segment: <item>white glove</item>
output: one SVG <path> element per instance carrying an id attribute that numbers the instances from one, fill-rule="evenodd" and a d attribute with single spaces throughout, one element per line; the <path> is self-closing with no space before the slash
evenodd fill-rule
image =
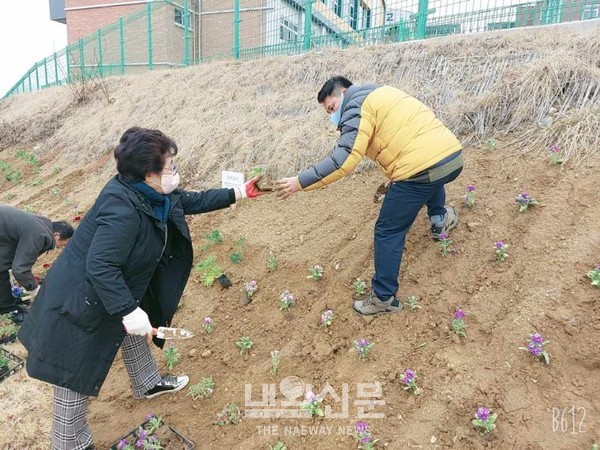
<path id="1" fill-rule="evenodd" d="M 138 306 L 134 311 L 124 316 L 122 320 L 125 329 L 128 334 L 144 336 L 153 332 L 152 326 L 150 322 L 147 314 Z"/>

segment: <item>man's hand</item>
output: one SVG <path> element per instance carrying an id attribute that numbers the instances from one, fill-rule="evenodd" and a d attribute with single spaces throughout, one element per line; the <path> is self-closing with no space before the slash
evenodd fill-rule
<path id="1" fill-rule="evenodd" d="M 383 201 L 391 183 L 391 181 L 387 181 L 389 182 L 381 183 L 377 189 L 373 199 L 374 199 L 374 203 L 379 203 Z"/>
<path id="2" fill-rule="evenodd" d="M 290 178 L 285 178 L 275 181 L 274 189 L 278 198 L 282 200 L 287 198 L 291 195 L 300 190 L 300 185 L 298 177 L 288 177 Z"/>

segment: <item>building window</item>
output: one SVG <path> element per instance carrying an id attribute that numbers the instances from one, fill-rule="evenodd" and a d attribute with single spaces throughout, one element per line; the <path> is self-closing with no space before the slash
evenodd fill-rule
<path id="1" fill-rule="evenodd" d="M 349 16 L 348 21 L 354 29 L 355 27 L 356 29 L 355 20 L 354 22 L 355 16 L 355 11 L 354 4 L 354 0 L 351 0 L 349 7 Z"/>
<path id="2" fill-rule="evenodd" d="M 363 28 L 368 29 L 371 27 L 371 9 L 367 7 L 364 7 L 362 17 L 362 24 Z"/>
<path id="3" fill-rule="evenodd" d="M 292 22 L 284 18 L 280 18 L 280 40 L 287 42 L 296 42 L 298 37 L 298 26 Z"/>
<path id="4" fill-rule="evenodd" d="M 179 26 L 184 27 L 185 21 L 185 16 L 184 9 L 179 7 L 175 6 L 174 11 L 174 20 L 175 24 Z M 188 17 L 189 23 L 189 29 L 191 30 L 193 29 L 193 25 L 192 21 Z M 188 14 L 189 16 L 189 11 Z"/>
<path id="5" fill-rule="evenodd" d="M 592 19 L 597 18 L 600 16 L 600 4 L 584 4 L 582 7 L 582 20 Z"/>
<path id="6" fill-rule="evenodd" d="M 336 15 L 337 15 L 340 17 L 342 17 L 342 11 L 343 1 L 341 0 L 333 0 L 333 9 Z"/>

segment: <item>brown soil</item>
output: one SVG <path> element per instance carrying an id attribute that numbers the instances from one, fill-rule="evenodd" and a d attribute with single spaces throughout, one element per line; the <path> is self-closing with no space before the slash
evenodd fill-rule
<path id="1" fill-rule="evenodd" d="M 229 210 L 189 218 L 197 249 L 204 243 L 204 234 L 218 228 L 225 242 L 196 253 L 196 262 L 213 253 L 233 283 L 233 288 L 203 287 L 194 271 L 173 324 L 198 332 L 194 339 L 176 342 L 183 359 L 174 371 L 189 374 L 192 383 L 212 374 L 217 386 L 211 398 L 194 401 L 184 391 L 150 400 L 133 400 L 123 362 L 118 357 L 99 397 L 91 402 L 89 420 L 98 448 L 103 449 L 153 412 L 194 442 L 198 449 L 264 449 L 280 439 L 291 449 L 357 448 L 353 438 L 339 430 L 356 423 L 356 383 L 382 383 L 384 404 L 373 409 L 386 415 L 384 419 L 367 419 L 373 433 L 388 448 L 486 448 L 563 449 L 586 448 L 599 441 L 600 356 L 597 341 L 600 324 L 599 290 L 592 287 L 584 274 L 597 263 L 600 244 L 597 167 L 550 166 L 546 161 L 499 148 L 490 154 L 473 147 L 466 149 L 467 165 L 461 177 L 448 188 L 449 203 L 457 206 L 461 224 L 451 235 L 459 254 L 442 258 L 437 245 L 430 238 L 423 212 L 407 238 L 399 296 L 418 295 L 423 309 L 365 321 L 351 312 L 352 282 L 357 277 L 368 280 L 372 270 L 372 231 L 380 206 L 373 203 L 373 194 L 383 179 L 376 171 L 352 176 L 320 192 L 300 193 L 281 203 L 272 194 Z M 252 400 L 259 400 L 262 383 L 275 384 L 280 402 L 279 382 L 294 375 L 320 392 L 328 382 L 340 396 L 343 383 L 349 383 L 349 419 L 244 419 L 237 425 L 212 425 L 225 404 L 235 402 L 244 410 L 244 385 L 252 384 Z M 0 447 L 24 449 L 47 447 L 51 413 L 51 387 L 27 378 L 23 371 L 0 384 L 0 407 L 7 412 L 0 429 Z M 97 173 L 80 169 L 68 177 L 62 174 L 55 184 L 79 195 L 78 208 L 88 209 L 104 180 L 102 168 Z M 470 424 L 475 409 L 482 404 L 498 413 L 497 429 L 491 439 L 483 438 Z M 547 367 L 519 348 L 534 330 L 548 338 L 551 364 Z M 52 202 L 46 187 L 30 192 L 29 204 L 42 210 L 69 211 L 75 207 Z M 406 368 L 417 370 L 422 394 L 414 397 L 403 390 L 396 376 Z M 468 338 L 458 341 L 448 327 L 455 307 L 465 309 Z M 521 214 L 512 199 L 526 189 L 543 204 Z M 350 347 L 360 337 L 376 343 L 368 359 L 360 362 Z M 234 241 L 244 235 L 248 245 L 240 265 L 229 262 Z M 494 262 L 493 243 L 500 238 L 509 244 L 509 258 L 503 263 Z M 477 184 L 475 208 L 467 210 L 460 201 L 468 183 Z M 247 306 L 240 304 L 244 281 L 256 280 L 259 288 Z M 288 288 L 297 301 L 286 314 L 279 311 L 279 294 Z M 282 353 L 278 374 L 269 376 L 269 354 L 274 348 Z M 241 356 L 234 342 L 246 335 L 255 343 L 249 355 Z M 331 329 L 319 328 L 320 314 L 329 307 L 336 313 Z M 326 268 L 323 280 L 307 280 L 308 268 L 316 263 Z M 201 332 L 201 319 L 210 314 L 217 324 L 211 336 Z M 271 253 L 278 259 L 278 269 L 270 273 L 266 263 Z M 23 356 L 23 348 L 17 343 L 6 347 Z M 301 435 L 316 431 L 321 424 L 325 436 Z M 338 412 L 340 407 L 329 398 L 325 401 Z M 50 254 L 39 260 L 40 265 L 56 256 Z M 162 371 L 166 363 L 156 351 Z"/>

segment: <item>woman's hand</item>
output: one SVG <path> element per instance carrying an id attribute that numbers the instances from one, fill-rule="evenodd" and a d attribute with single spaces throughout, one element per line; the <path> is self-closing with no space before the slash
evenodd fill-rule
<path id="1" fill-rule="evenodd" d="M 236 200 L 243 198 L 251 198 L 249 199 L 255 198 L 264 194 L 255 184 L 261 179 L 262 175 L 258 175 L 245 183 L 239 188 L 236 188 Z"/>
<path id="2" fill-rule="evenodd" d="M 143 336 L 150 334 L 151 336 L 153 332 L 152 326 L 149 320 L 147 313 L 138 306 L 134 311 L 124 316 L 122 320 L 125 330 L 129 334 Z"/>

